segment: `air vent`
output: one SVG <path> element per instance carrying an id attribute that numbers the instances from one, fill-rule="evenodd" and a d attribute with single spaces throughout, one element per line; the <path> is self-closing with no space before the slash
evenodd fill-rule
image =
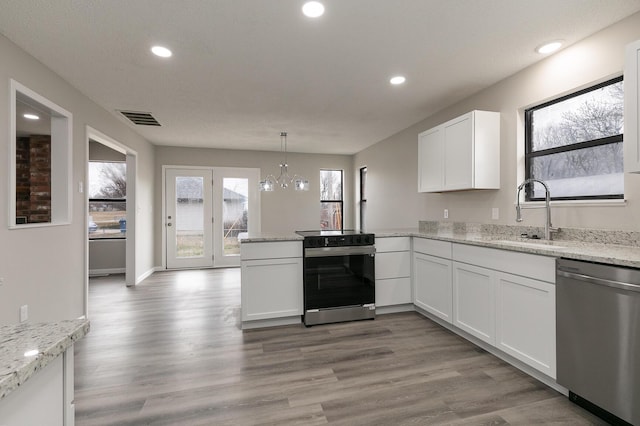
<path id="1" fill-rule="evenodd" d="M 118 111 L 133 123 L 137 125 L 154 126 L 162 126 L 149 112 L 131 111 Z"/>

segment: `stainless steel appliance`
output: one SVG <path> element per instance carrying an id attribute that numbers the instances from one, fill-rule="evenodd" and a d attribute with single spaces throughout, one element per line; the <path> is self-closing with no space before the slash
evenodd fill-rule
<path id="1" fill-rule="evenodd" d="M 557 382 L 570 390 L 570 399 L 613 424 L 629 424 L 640 425 L 640 270 L 564 259 L 558 259 L 557 264 L 556 298 L 557 342 Z"/>
<path id="2" fill-rule="evenodd" d="M 304 250 L 303 268 L 304 280 L 304 325 L 309 326 L 319 324 L 375 318 L 375 235 L 356 231 L 299 231 L 298 234 L 304 236 L 303 246 Z"/>

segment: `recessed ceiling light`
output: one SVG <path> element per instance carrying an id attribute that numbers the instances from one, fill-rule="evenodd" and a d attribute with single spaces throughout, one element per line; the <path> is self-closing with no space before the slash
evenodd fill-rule
<path id="1" fill-rule="evenodd" d="M 38 120 L 39 118 L 39 116 L 34 114 L 26 113 L 22 115 L 24 116 L 23 117 L 27 119 L 34 120 Z"/>
<path id="2" fill-rule="evenodd" d="M 550 42 L 549 42 L 542 45 L 536 48 L 536 51 L 541 54 L 548 54 L 553 52 L 559 49 L 562 45 L 562 41 L 558 40 Z"/>
<path id="3" fill-rule="evenodd" d="M 24 353 L 24 356 L 27 357 L 35 356 L 39 354 L 39 351 L 36 349 L 32 349 L 34 350 L 29 350 Z"/>
<path id="4" fill-rule="evenodd" d="M 158 56 L 163 58 L 167 58 L 172 56 L 172 52 L 168 48 L 161 46 L 153 46 L 151 49 L 152 53 Z"/>
<path id="5" fill-rule="evenodd" d="M 390 83 L 394 85 L 398 85 L 403 84 L 406 80 L 407 79 L 403 76 L 395 76 L 390 79 Z"/>
<path id="6" fill-rule="evenodd" d="M 312 18 L 316 18 L 323 15 L 325 10 L 323 4 L 317 1 L 309 1 L 303 5 L 302 10 L 305 16 Z"/>

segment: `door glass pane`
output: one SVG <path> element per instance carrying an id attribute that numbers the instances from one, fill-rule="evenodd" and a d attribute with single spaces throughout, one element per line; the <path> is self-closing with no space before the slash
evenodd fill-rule
<path id="1" fill-rule="evenodd" d="M 175 220 L 176 232 L 176 255 L 179 258 L 192 257 L 202 257 L 204 254 L 204 204 L 203 193 L 204 183 L 202 177 L 176 177 L 176 216 Z"/>
<path id="2" fill-rule="evenodd" d="M 224 255 L 236 256 L 240 254 L 240 247 L 238 241 L 238 235 L 241 233 L 246 233 L 248 228 L 248 179 L 244 178 L 223 178 L 223 239 Z"/>

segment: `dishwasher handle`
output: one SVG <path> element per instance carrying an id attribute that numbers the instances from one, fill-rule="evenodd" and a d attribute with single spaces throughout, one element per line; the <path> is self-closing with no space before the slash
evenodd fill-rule
<path id="1" fill-rule="evenodd" d="M 590 283 L 610 287 L 636 292 L 640 292 L 640 285 L 626 283 L 618 281 L 599 278 L 587 275 L 557 270 L 557 275 L 562 277 L 571 278 Z"/>

